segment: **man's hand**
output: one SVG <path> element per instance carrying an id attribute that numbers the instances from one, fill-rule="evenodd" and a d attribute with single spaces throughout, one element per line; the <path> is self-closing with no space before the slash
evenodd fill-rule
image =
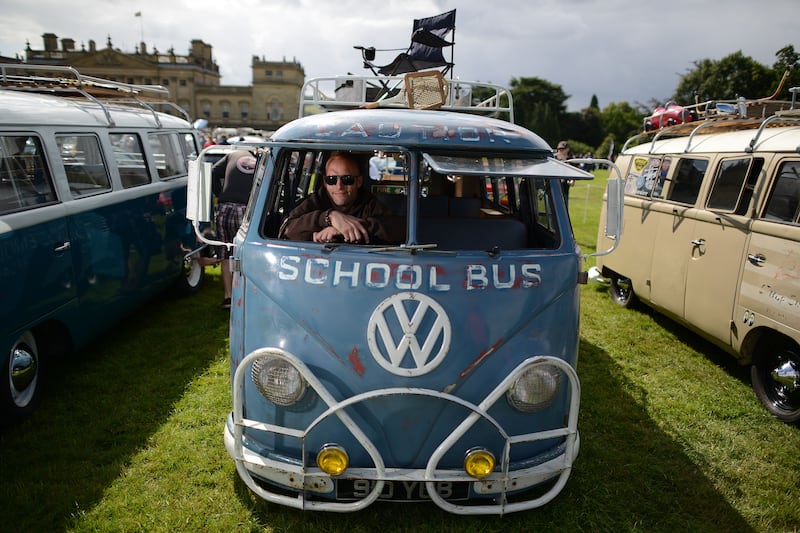
<path id="1" fill-rule="evenodd" d="M 337 241 L 337 237 L 341 240 L 341 234 L 334 227 L 330 226 L 322 229 L 321 231 L 315 232 L 313 234 L 313 241 L 317 243 L 326 243 L 333 242 Z"/>
<path id="2" fill-rule="evenodd" d="M 332 209 L 329 215 L 331 226 L 322 230 L 314 235 L 315 242 L 330 242 L 330 240 L 326 241 L 317 241 L 317 235 L 330 236 L 326 230 L 335 230 L 334 235 L 341 235 L 344 241 L 350 243 L 360 242 L 369 243 L 369 236 L 367 231 L 363 224 L 363 220 Z"/>

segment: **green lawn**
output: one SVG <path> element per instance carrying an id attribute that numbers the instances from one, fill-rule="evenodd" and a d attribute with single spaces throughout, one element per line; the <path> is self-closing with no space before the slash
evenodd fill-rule
<path id="1" fill-rule="evenodd" d="M 87 349 L 61 365 L 36 416 L 0 436 L 0 508 L 7 531 L 345 531 L 349 533 L 381 531 L 702 531 L 800 531 L 800 428 L 775 421 L 760 406 L 750 388 L 748 373 L 727 355 L 676 324 L 648 310 L 622 310 L 612 303 L 603 286 L 584 286 L 579 370 L 582 386 L 580 424 L 581 450 L 566 488 L 553 502 L 539 509 L 501 517 L 463 517 L 450 515 L 429 504 L 377 504 L 358 514 L 305 513 L 265 503 L 253 496 L 238 479 L 222 442 L 224 419 L 230 407 L 228 362 L 226 357 L 227 313 L 217 307 L 221 294 L 219 269 L 208 268 L 207 286 L 193 298 L 156 300 Z M 585 251 L 593 249 L 603 181 L 587 189 L 583 182 L 572 189 L 570 204 L 576 237 Z"/>

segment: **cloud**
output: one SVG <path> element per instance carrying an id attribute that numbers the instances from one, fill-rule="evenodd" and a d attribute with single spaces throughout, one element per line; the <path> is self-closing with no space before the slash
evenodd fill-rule
<path id="1" fill-rule="evenodd" d="M 571 96 L 567 106 L 574 111 L 586 107 L 595 94 L 602 107 L 612 102 L 646 103 L 670 97 L 680 78 L 700 58 L 718 59 L 737 51 L 771 67 L 777 50 L 788 44 L 796 45 L 796 0 L 771 0 L 768 5 L 771 16 L 753 16 L 751 1 L 729 0 L 723 4 L 678 0 L 665 4 L 616 0 L 507 0 L 503 2 L 424 0 L 386 0 L 379 2 L 363 0 L 240 0 L 228 4 L 209 0 L 74 0 L 70 1 L 40 0 L 35 4 L 19 2 L 6 6 L 0 24 L 0 55 L 11 56 L 22 53 L 28 41 L 34 49 L 42 49 L 42 33 L 55 33 L 60 38 L 74 38 L 78 47 L 92 39 L 103 48 L 109 36 L 115 48 L 130 52 L 144 39 L 149 49 L 187 53 L 192 39 L 201 39 L 211 46 L 226 85 L 250 85 L 253 55 L 269 60 L 298 60 L 309 77 L 350 73 L 367 74 L 355 45 L 374 46 L 379 49 L 402 49 L 408 46 L 413 20 L 457 8 L 455 59 L 455 76 L 507 85 L 513 77 L 538 77 L 559 85 Z M 376 62 L 389 63 L 397 51 L 379 52 Z"/>

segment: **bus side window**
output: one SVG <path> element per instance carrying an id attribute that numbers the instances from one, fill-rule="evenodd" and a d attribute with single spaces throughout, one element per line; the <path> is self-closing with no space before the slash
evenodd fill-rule
<path id="1" fill-rule="evenodd" d="M 75 197 L 111 190 L 110 182 L 107 170 L 102 157 L 98 139 L 93 135 L 76 135 L 57 135 L 56 140 L 66 173 L 71 193 Z"/>
<path id="2" fill-rule="evenodd" d="M 144 154 L 143 148 L 138 136 L 134 133 L 115 133 L 109 135 L 113 148 L 113 154 L 117 164 L 121 181 L 123 188 L 129 188 L 150 183 L 151 181 Z"/>
<path id="3" fill-rule="evenodd" d="M 762 216 L 764 219 L 792 223 L 800 223 L 800 161 L 790 161 L 782 164 L 779 171 Z"/>
<path id="4" fill-rule="evenodd" d="M 157 170 L 160 178 L 164 179 L 187 175 L 188 171 L 181 140 L 177 133 L 154 133 L 148 135 L 150 145 L 153 152 Z"/>
<path id="5" fill-rule="evenodd" d="M 755 183 L 763 163 L 763 158 L 740 158 L 738 159 L 728 159 L 721 162 L 713 183 L 711 192 L 707 201 L 706 207 L 712 210 L 734 212 L 738 214 L 744 214 L 751 198 Z"/>
<path id="6" fill-rule="evenodd" d="M 39 205 L 55 202 L 56 198 L 49 170 L 45 162 L 40 141 L 37 137 L 22 135 L 18 136 L 0 136 L 0 214 Z"/>
<path id="7" fill-rule="evenodd" d="M 673 201 L 693 205 L 696 201 L 708 164 L 707 160 L 700 159 L 680 158 L 670 183 L 667 199 Z"/>
<path id="8" fill-rule="evenodd" d="M 184 158 L 188 160 L 196 158 L 198 154 L 198 150 L 197 141 L 194 135 L 190 133 L 184 133 L 182 136 L 183 144 L 183 148 Z"/>

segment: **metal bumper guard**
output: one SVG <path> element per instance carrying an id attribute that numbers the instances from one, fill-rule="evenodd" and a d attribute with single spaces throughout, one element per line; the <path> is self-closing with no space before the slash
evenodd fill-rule
<path id="1" fill-rule="evenodd" d="M 566 483 L 579 447 L 577 424 L 580 396 L 580 384 L 575 370 L 561 359 L 550 356 L 537 356 L 526 359 L 501 381 L 481 403 L 476 405 L 452 395 L 428 389 L 408 388 L 390 388 L 366 392 L 338 402 L 301 360 L 279 348 L 262 348 L 248 355 L 238 366 L 234 375 L 233 400 L 233 433 L 226 423 L 225 442 L 228 452 L 235 461 L 238 474 L 249 488 L 260 497 L 271 502 L 300 509 L 339 512 L 351 512 L 365 508 L 379 498 L 386 481 L 425 483 L 430 499 L 443 509 L 456 514 L 501 514 L 531 509 L 548 503 L 560 492 Z M 471 411 L 454 431 L 437 447 L 428 462 L 425 470 L 387 468 L 380 453 L 344 409 L 348 406 L 380 396 L 411 394 L 433 397 L 458 404 Z M 374 486 L 367 496 L 357 501 L 335 502 L 306 498 L 306 493 L 329 494 L 334 490 L 333 478 L 316 467 L 308 467 L 261 456 L 243 446 L 243 431 L 247 428 L 303 439 L 317 425 L 328 416 L 337 416 L 368 453 L 375 464 L 374 468 L 350 468 L 339 478 L 376 480 Z M 329 408 L 302 431 L 243 418 L 243 390 L 252 362 L 266 356 L 281 358 L 294 365 Z M 510 436 L 487 411 L 531 365 L 549 364 L 560 368 L 568 378 L 570 386 L 570 406 L 566 428 Z M 500 470 L 481 480 L 476 480 L 460 470 L 437 470 L 438 461 L 481 417 L 491 423 L 506 441 Z M 510 446 L 514 444 L 548 439 L 565 437 L 563 453 L 533 467 L 509 471 Z M 490 504 L 460 505 L 446 500 L 436 491 L 436 482 L 472 482 L 472 488 L 476 493 L 496 496 Z M 556 481 L 546 493 L 526 501 L 507 502 L 506 493 L 530 487 L 556 477 Z M 255 481 L 253 475 L 299 491 L 296 497 L 270 491 Z"/>

